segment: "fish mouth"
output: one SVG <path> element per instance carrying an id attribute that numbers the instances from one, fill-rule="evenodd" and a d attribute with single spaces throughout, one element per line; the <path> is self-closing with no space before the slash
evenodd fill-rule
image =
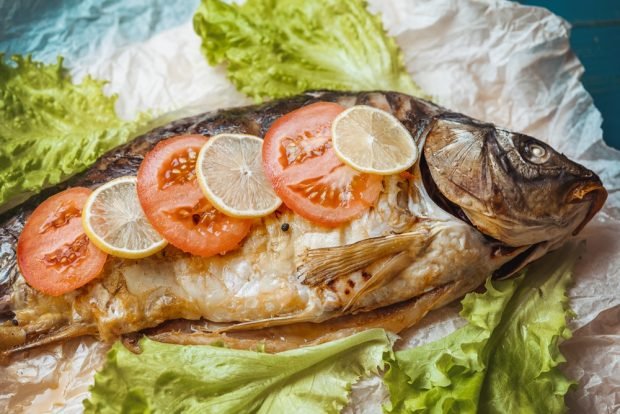
<path id="1" fill-rule="evenodd" d="M 566 200 L 567 204 L 579 204 L 589 202 L 590 206 L 586 215 L 582 221 L 573 232 L 572 235 L 577 235 L 592 218 L 603 206 L 607 198 L 608 194 L 602 183 L 598 177 L 594 174 L 595 180 L 577 184 L 569 193 Z"/>

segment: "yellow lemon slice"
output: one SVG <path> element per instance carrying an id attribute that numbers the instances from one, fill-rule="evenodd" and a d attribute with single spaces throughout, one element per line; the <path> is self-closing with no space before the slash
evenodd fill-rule
<path id="1" fill-rule="evenodd" d="M 229 216 L 241 218 L 249 218 L 266 216 L 274 211 L 280 206 L 281 202 L 264 173 L 262 159 L 262 140 L 256 136 L 235 134 L 221 134 L 210 138 L 199 153 L 196 165 L 196 171 L 199 184 L 206 197 L 216 209 Z"/>
<path id="2" fill-rule="evenodd" d="M 136 177 L 127 176 L 115 179 L 97 188 L 88 198 L 82 212 L 82 222 L 85 232 L 91 241 L 103 251 L 115 256 L 134 259 L 145 257 L 155 253 L 165 247 L 167 243 L 156 231 L 148 221 L 142 210 L 137 194 L 136 185 L 137 181 Z"/>
<path id="3" fill-rule="evenodd" d="M 335 152 L 342 161 L 358 171 L 380 175 L 388 175 L 405 171 L 415 163 L 418 157 L 418 149 L 411 135 L 398 119 L 386 112 L 369 106 L 354 106 L 340 113 L 332 123 L 332 139 Z"/>

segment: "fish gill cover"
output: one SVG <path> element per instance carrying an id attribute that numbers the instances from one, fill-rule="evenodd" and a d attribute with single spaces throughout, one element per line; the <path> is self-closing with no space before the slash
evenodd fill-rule
<path id="1" fill-rule="evenodd" d="M 257 100 L 291 96 L 309 90 L 325 89 L 353 91 L 362 90 L 393 90 L 423 97 L 423 92 L 415 83 L 404 67 L 402 53 L 394 39 L 385 32 L 380 16 L 371 14 L 362 0 L 318 0 L 314 1 L 296 0 L 248 0 L 241 4 L 227 4 L 220 0 L 203 0 L 194 17 L 194 29 L 202 39 L 202 50 L 211 65 L 226 63 L 229 78 L 241 92 Z"/>
<path id="2" fill-rule="evenodd" d="M 87 167 L 105 152 L 127 141 L 138 133 L 147 116 L 142 114 L 133 122 L 121 120 L 116 114 L 114 108 L 116 96 L 107 96 L 102 92 L 105 82 L 87 77 L 79 84 L 73 84 L 59 56 L 57 63 L 48 65 L 35 61 L 31 57 L 13 56 L 9 62 L 0 53 L 0 184 L 0 212 L 10 208 L 46 187 L 56 184 Z"/>

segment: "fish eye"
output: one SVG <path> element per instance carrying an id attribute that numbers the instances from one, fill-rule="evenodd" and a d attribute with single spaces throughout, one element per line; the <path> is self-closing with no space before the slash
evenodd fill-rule
<path id="1" fill-rule="evenodd" d="M 529 161 L 536 164 L 541 164 L 546 162 L 549 158 L 550 154 L 545 147 L 535 142 L 527 142 L 524 148 L 524 157 Z"/>

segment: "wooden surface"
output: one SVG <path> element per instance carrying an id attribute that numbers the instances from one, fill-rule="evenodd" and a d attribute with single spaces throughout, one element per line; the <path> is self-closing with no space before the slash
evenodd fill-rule
<path id="1" fill-rule="evenodd" d="M 603 118 L 603 137 L 610 146 L 620 149 L 620 0 L 525 0 L 520 3 L 545 7 L 570 22 L 572 26 L 571 37 L 571 45 L 574 51 L 586 69 L 582 81 L 586 88 L 592 96 L 596 107 L 601 111 Z"/>

